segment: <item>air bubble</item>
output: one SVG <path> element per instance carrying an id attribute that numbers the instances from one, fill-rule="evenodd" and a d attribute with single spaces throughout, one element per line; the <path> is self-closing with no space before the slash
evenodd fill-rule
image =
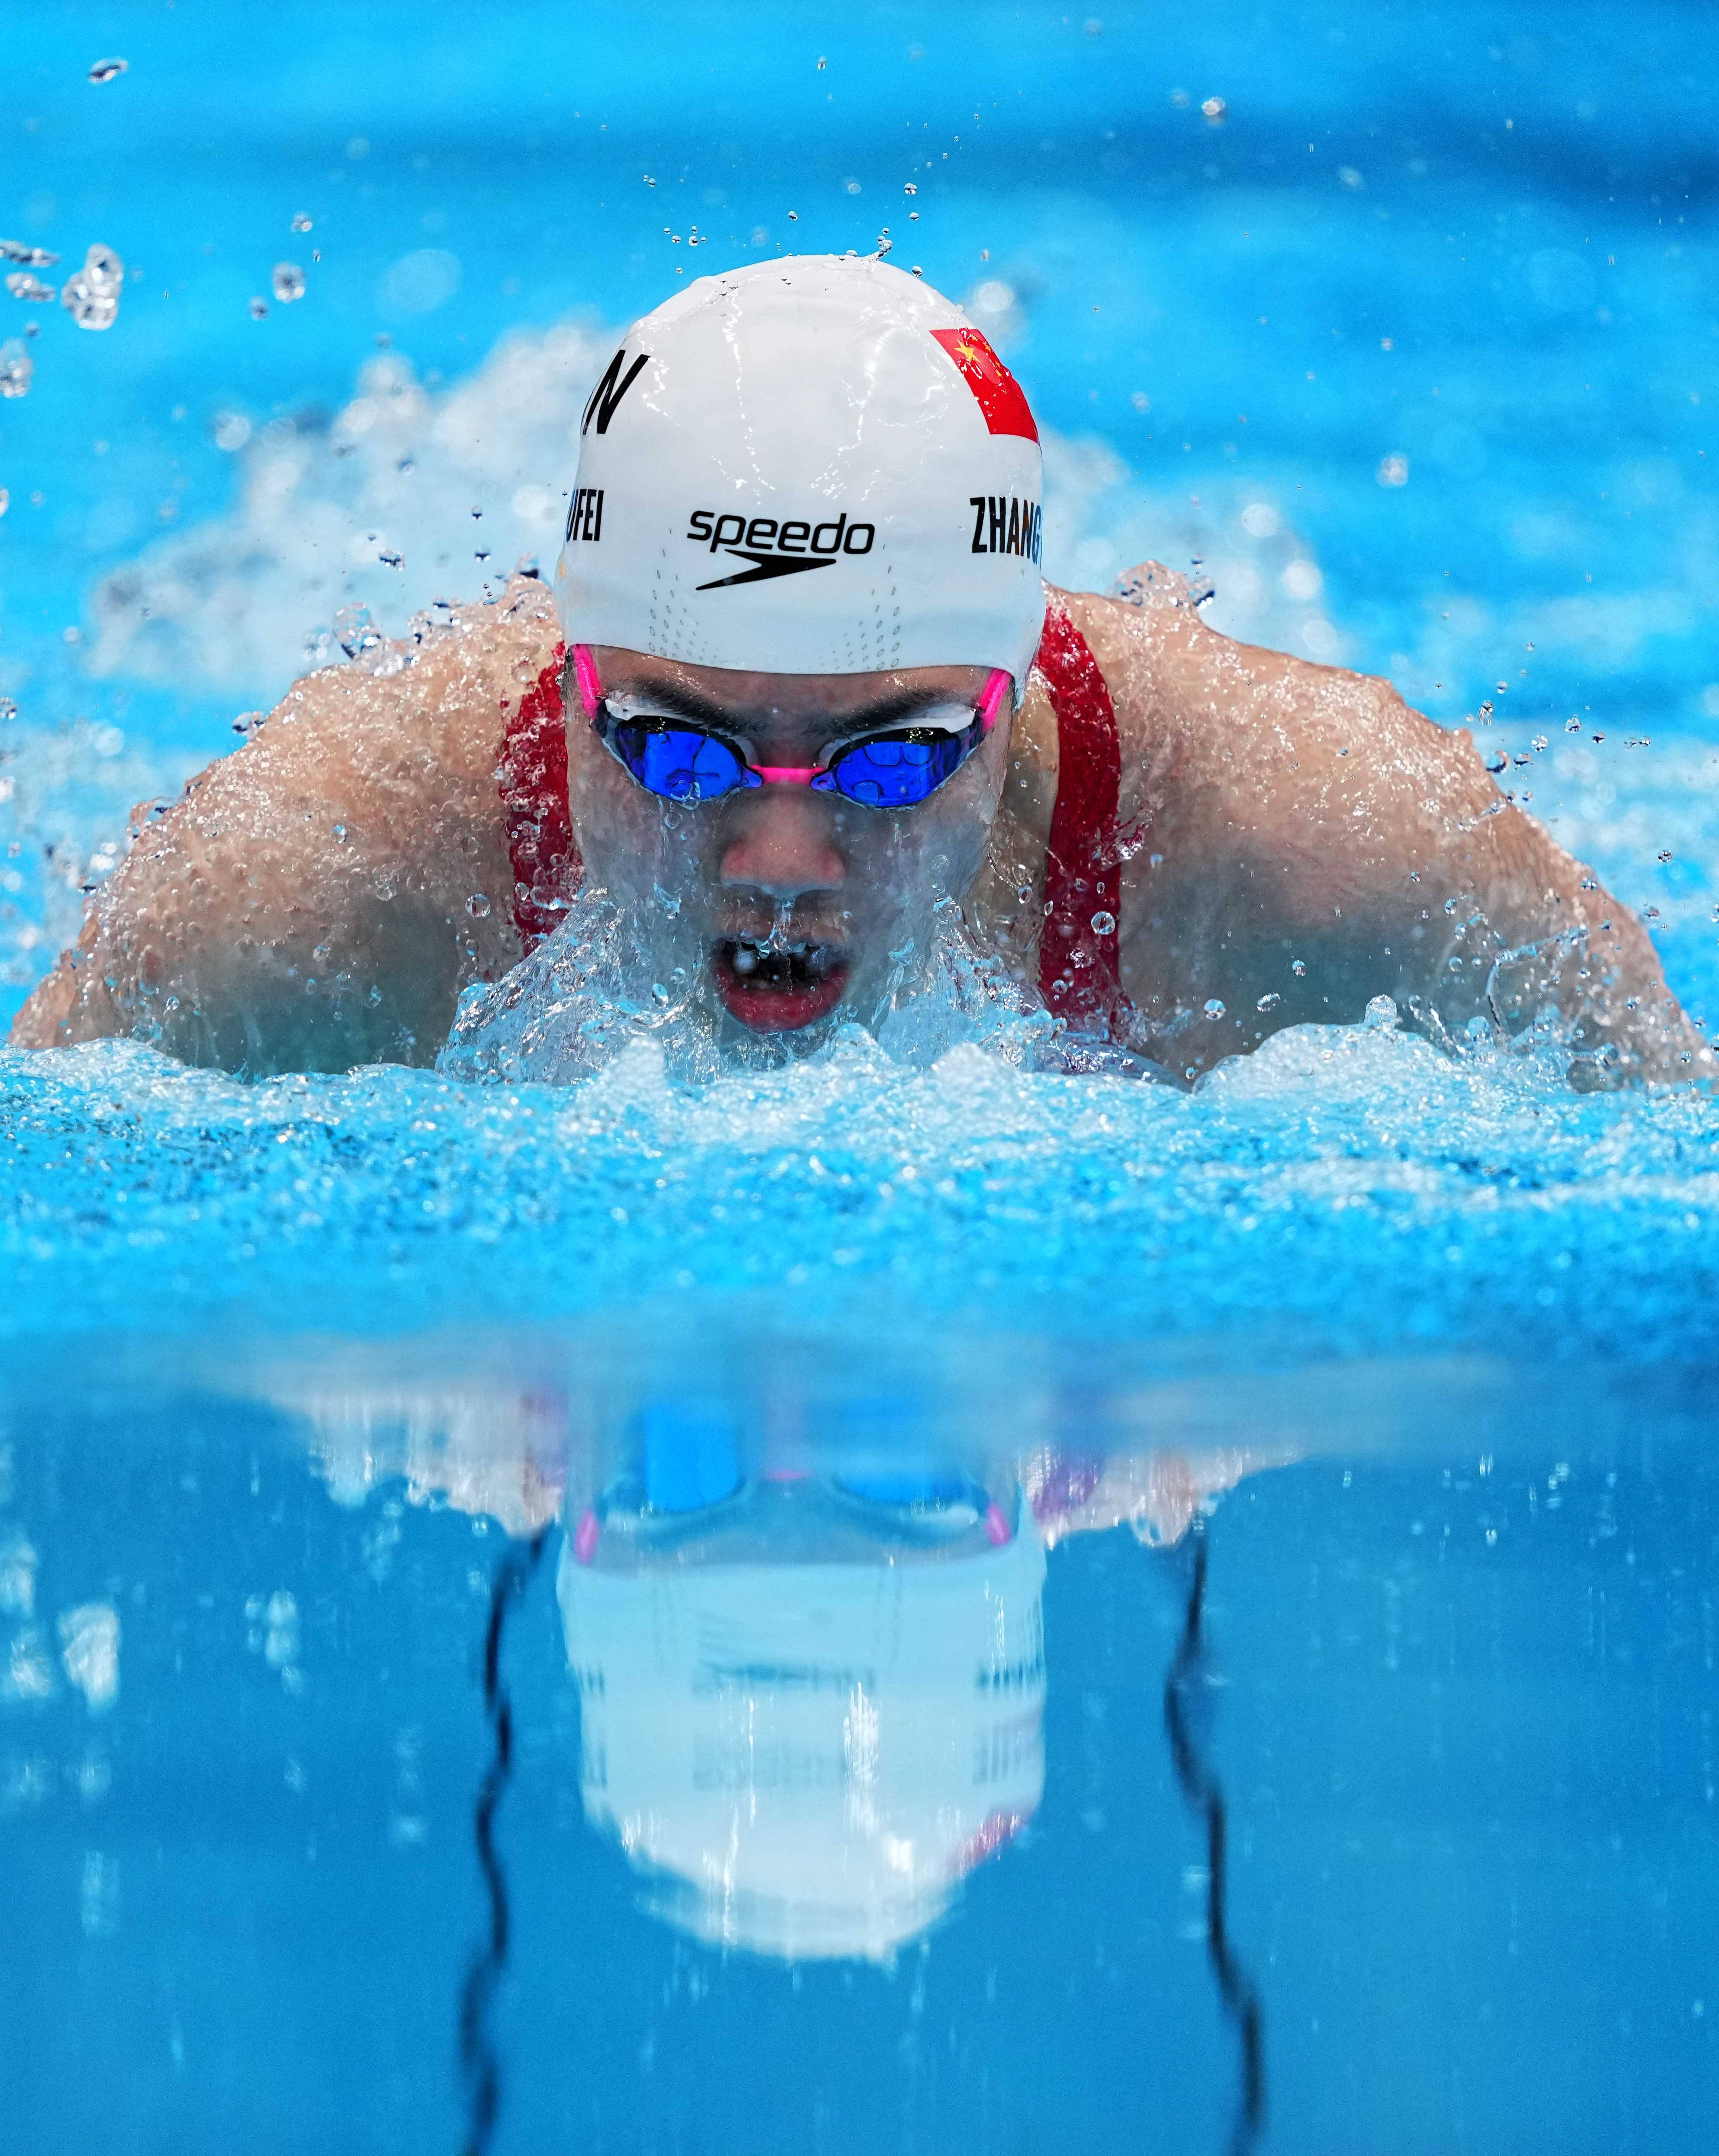
<path id="1" fill-rule="evenodd" d="M 292 304 L 302 297 L 305 290 L 305 280 L 303 270 L 298 264 L 284 261 L 275 265 L 272 275 L 272 289 L 275 300 L 284 305 Z"/>
<path id="2" fill-rule="evenodd" d="M 1091 916 L 1090 925 L 1093 933 L 1101 937 L 1116 935 L 1117 928 L 1116 916 L 1110 911 L 1100 910 Z"/>
<path id="3" fill-rule="evenodd" d="M 1305 962 L 1298 958 L 1291 961 L 1291 972 L 1297 978 L 1304 977 L 1306 972 L 1306 966 Z"/>
<path id="4" fill-rule="evenodd" d="M 469 896 L 466 901 L 466 910 L 470 916 L 476 919 L 481 919 L 488 916 L 491 910 L 490 901 L 487 896 L 482 893 L 475 893 Z"/>
<path id="5" fill-rule="evenodd" d="M 1265 1013 L 1275 1009 L 1282 1001 L 1281 994 L 1277 992 L 1269 992 L 1258 999 L 1255 1008 L 1258 1012 Z"/>
<path id="6" fill-rule="evenodd" d="M 1225 1004 L 1220 999 L 1214 998 L 1207 1000 L 1203 1006 L 1204 1015 L 1209 1019 L 1214 1020 L 1223 1018 L 1226 1014 Z"/>

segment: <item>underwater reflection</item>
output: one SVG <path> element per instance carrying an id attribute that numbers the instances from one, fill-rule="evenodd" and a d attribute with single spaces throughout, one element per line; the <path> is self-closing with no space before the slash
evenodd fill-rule
<path id="1" fill-rule="evenodd" d="M 811 1415 L 792 1399 L 753 1403 L 744 1414 L 687 1398 L 646 1399 L 623 1419 L 587 1428 L 559 1394 L 505 1396 L 476 1389 L 318 1390 L 270 1389 L 309 1421 L 312 1455 L 337 1499 L 357 1504 L 379 1483 L 403 1476 L 412 1498 L 495 1518 L 534 1559 L 557 1520 L 562 1530 L 554 1575 L 568 1673 L 580 1696 L 582 1809 L 640 1876 L 643 1907 L 699 1942 L 780 1959 L 887 1959 L 944 1916 L 970 1872 L 1006 1851 L 1037 1811 L 1044 1789 L 1045 1552 L 1070 1534 L 1126 1525 L 1154 1547 L 1179 1542 L 1221 1492 L 1280 1453 L 1080 1450 L 1045 1442 L 980 1457 L 884 1403 Z M 511 1558 L 497 1576 L 496 1635 L 517 1583 Z"/>
<path id="2" fill-rule="evenodd" d="M 885 1957 L 935 1922 L 968 1871 L 1005 1846 L 1036 1811 L 1044 1789 L 1044 1548 L 1019 1484 L 993 1486 L 953 1466 L 934 1470 L 871 1461 L 749 1471 L 721 1424 L 698 1430 L 659 1409 L 642 1419 L 639 1453 L 563 1541 L 557 1584 L 569 1662 L 582 1700 L 584 1809 L 645 1877 L 648 1906 L 701 1941 L 788 1958 Z"/>

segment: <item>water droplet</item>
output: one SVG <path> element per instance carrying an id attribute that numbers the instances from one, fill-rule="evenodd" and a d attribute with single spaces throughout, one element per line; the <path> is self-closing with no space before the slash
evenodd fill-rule
<path id="1" fill-rule="evenodd" d="M 263 320 L 269 311 L 267 302 L 259 295 L 253 295 L 249 303 L 249 312 L 254 320 Z"/>
<path id="2" fill-rule="evenodd" d="M 28 303 L 50 305 L 56 296 L 56 288 L 38 280 L 28 271 L 13 271 L 5 277 L 6 290 L 15 298 Z"/>
<path id="3" fill-rule="evenodd" d="M 313 220 L 308 214 L 301 212 L 294 216 L 290 223 L 290 229 L 295 233 L 308 232 L 313 228 Z"/>
<path id="4" fill-rule="evenodd" d="M 14 338 L 0 344 L 0 398 L 21 398 L 28 393 L 33 369 L 33 362 L 21 341 Z"/>
<path id="5" fill-rule="evenodd" d="M 127 70 L 129 64 L 124 58 L 115 57 L 99 60 L 88 69 L 88 80 L 92 85 L 101 85 L 109 82 Z"/>
<path id="6" fill-rule="evenodd" d="M 1090 925 L 1093 933 L 1101 937 L 1116 935 L 1117 927 L 1116 916 L 1107 911 L 1100 910 L 1091 916 Z"/>
<path id="7" fill-rule="evenodd" d="M 378 558 L 382 563 L 398 570 L 403 567 L 403 557 L 398 552 L 384 551 L 379 552 Z"/>
<path id="8" fill-rule="evenodd" d="M 11 239 L 0 239 L 0 258 L 31 269 L 49 267 L 56 263 L 59 258 L 56 253 Z"/>
<path id="9" fill-rule="evenodd" d="M 305 280 L 302 269 L 295 264 L 282 261 L 275 266 L 272 275 L 272 288 L 275 299 L 283 305 L 290 304 L 303 297 L 305 289 Z"/>
<path id="10" fill-rule="evenodd" d="M 125 273 L 124 261 L 115 251 L 98 242 L 88 248 L 83 273 L 95 293 L 117 297 L 123 285 Z"/>
<path id="11" fill-rule="evenodd" d="M 916 196 L 917 191 L 916 184 L 910 182 L 904 185 L 904 194 L 910 197 Z"/>
<path id="12" fill-rule="evenodd" d="M 345 844 L 347 836 L 347 828 L 343 823 L 336 822 L 331 827 L 333 837 L 337 844 Z"/>
<path id="13" fill-rule="evenodd" d="M 119 280 L 107 275 L 107 251 L 92 248 L 89 252 L 93 258 L 100 253 L 104 259 L 92 273 L 90 262 L 64 281 L 60 294 L 61 303 L 80 328 L 100 332 L 111 326 L 118 311 Z"/>
<path id="14" fill-rule="evenodd" d="M 1306 966 L 1305 962 L 1298 958 L 1291 962 L 1291 973 L 1297 978 L 1304 977 L 1306 972 Z"/>
<path id="15" fill-rule="evenodd" d="M 224 409 L 216 414 L 212 425 L 212 436 L 216 447 L 225 453 L 233 454 L 243 448 L 252 434 L 252 423 L 243 413 Z"/>
<path id="16" fill-rule="evenodd" d="M 1255 1008 L 1258 1012 L 1265 1013 L 1277 1007 L 1283 1000 L 1279 992 L 1270 992 L 1258 998 Z"/>
<path id="17" fill-rule="evenodd" d="M 1670 849 L 1660 850 L 1656 856 L 1658 860 L 1662 865 L 1670 863 L 1675 856 Z"/>
<path id="18" fill-rule="evenodd" d="M 9 491 L 3 487 L 0 487 L 0 517 L 3 517 L 9 506 Z"/>
<path id="19" fill-rule="evenodd" d="M 1489 772 L 1496 774 L 1506 769 L 1509 761 L 1507 755 L 1501 752 L 1495 750 L 1487 753 L 1484 758 L 1485 766 Z"/>
<path id="20" fill-rule="evenodd" d="M 1225 1014 L 1225 1005 L 1222 1000 L 1215 998 L 1207 1000 L 1203 1006 L 1204 1014 L 1209 1019 L 1222 1019 Z"/>
<path id="21" fill-rule="evenodd" d="M 1227 116 L 1227 103 L 1222 97 L 1214 95 L 1203 100 L 1200 108 L 1203 116 L 1209 125 L 1215 126 L 1223 125 Z"/>
<path id="22" fill-rule="evenodd" d="M 349 657 L 357 657 L 376 648 L 381 641 L 381 636 L 367 606 L 361 603 L 343 607 L 335 613 L 331 625 L 336 639 Z"/>
<path id="23" fill-rule="evenodd" d="M 490 901 L 487 896 L 482 893 L 475 893 L 469 896 L 466 901 L 466 910 L 472 917 L 480 919 L 487 917 L 491 911 Z"/>
<path id="24" fill-rule="evenodd" d="M 1395 1000 L 1388 995 L 1381 994 L 1370 999 L 1366 1005 L 1363 1023 L 1368 1030 L 1393 1029 L 1398 1024 L 1398 1012 Z"/>

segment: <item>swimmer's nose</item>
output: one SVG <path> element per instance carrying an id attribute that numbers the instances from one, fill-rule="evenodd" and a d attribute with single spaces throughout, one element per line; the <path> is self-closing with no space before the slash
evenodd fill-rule
<path id="1" fill-rule="evenodd" d="M 818 799 L 803 789 L 772 786 L 750 796 L 739 807 L 741 827 L 722 855 L 720 872 L 725 886 L 748 887 L 780 899 L 796 898 L 813 891 L 839 890 L 845 880 L 845 862 L 830 843 L 828 811 Z"/>

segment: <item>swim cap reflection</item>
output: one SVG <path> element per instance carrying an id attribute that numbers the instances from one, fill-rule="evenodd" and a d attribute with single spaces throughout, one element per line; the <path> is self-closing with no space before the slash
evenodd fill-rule
<path id="1" fill-rule="evenodd" d="M 983 338 L 941 294 L 874 258 L 788 257 L 699 280 L 631 328 L 588 400 L 557 579 L 557 602 L 568 644 L 611 644 L 705 666 L 781 672 L 845 673 L 952 665 L 1003 668 L 1023 684 L 1042 632 L 1040 449 L 1026 398 Z"/>

